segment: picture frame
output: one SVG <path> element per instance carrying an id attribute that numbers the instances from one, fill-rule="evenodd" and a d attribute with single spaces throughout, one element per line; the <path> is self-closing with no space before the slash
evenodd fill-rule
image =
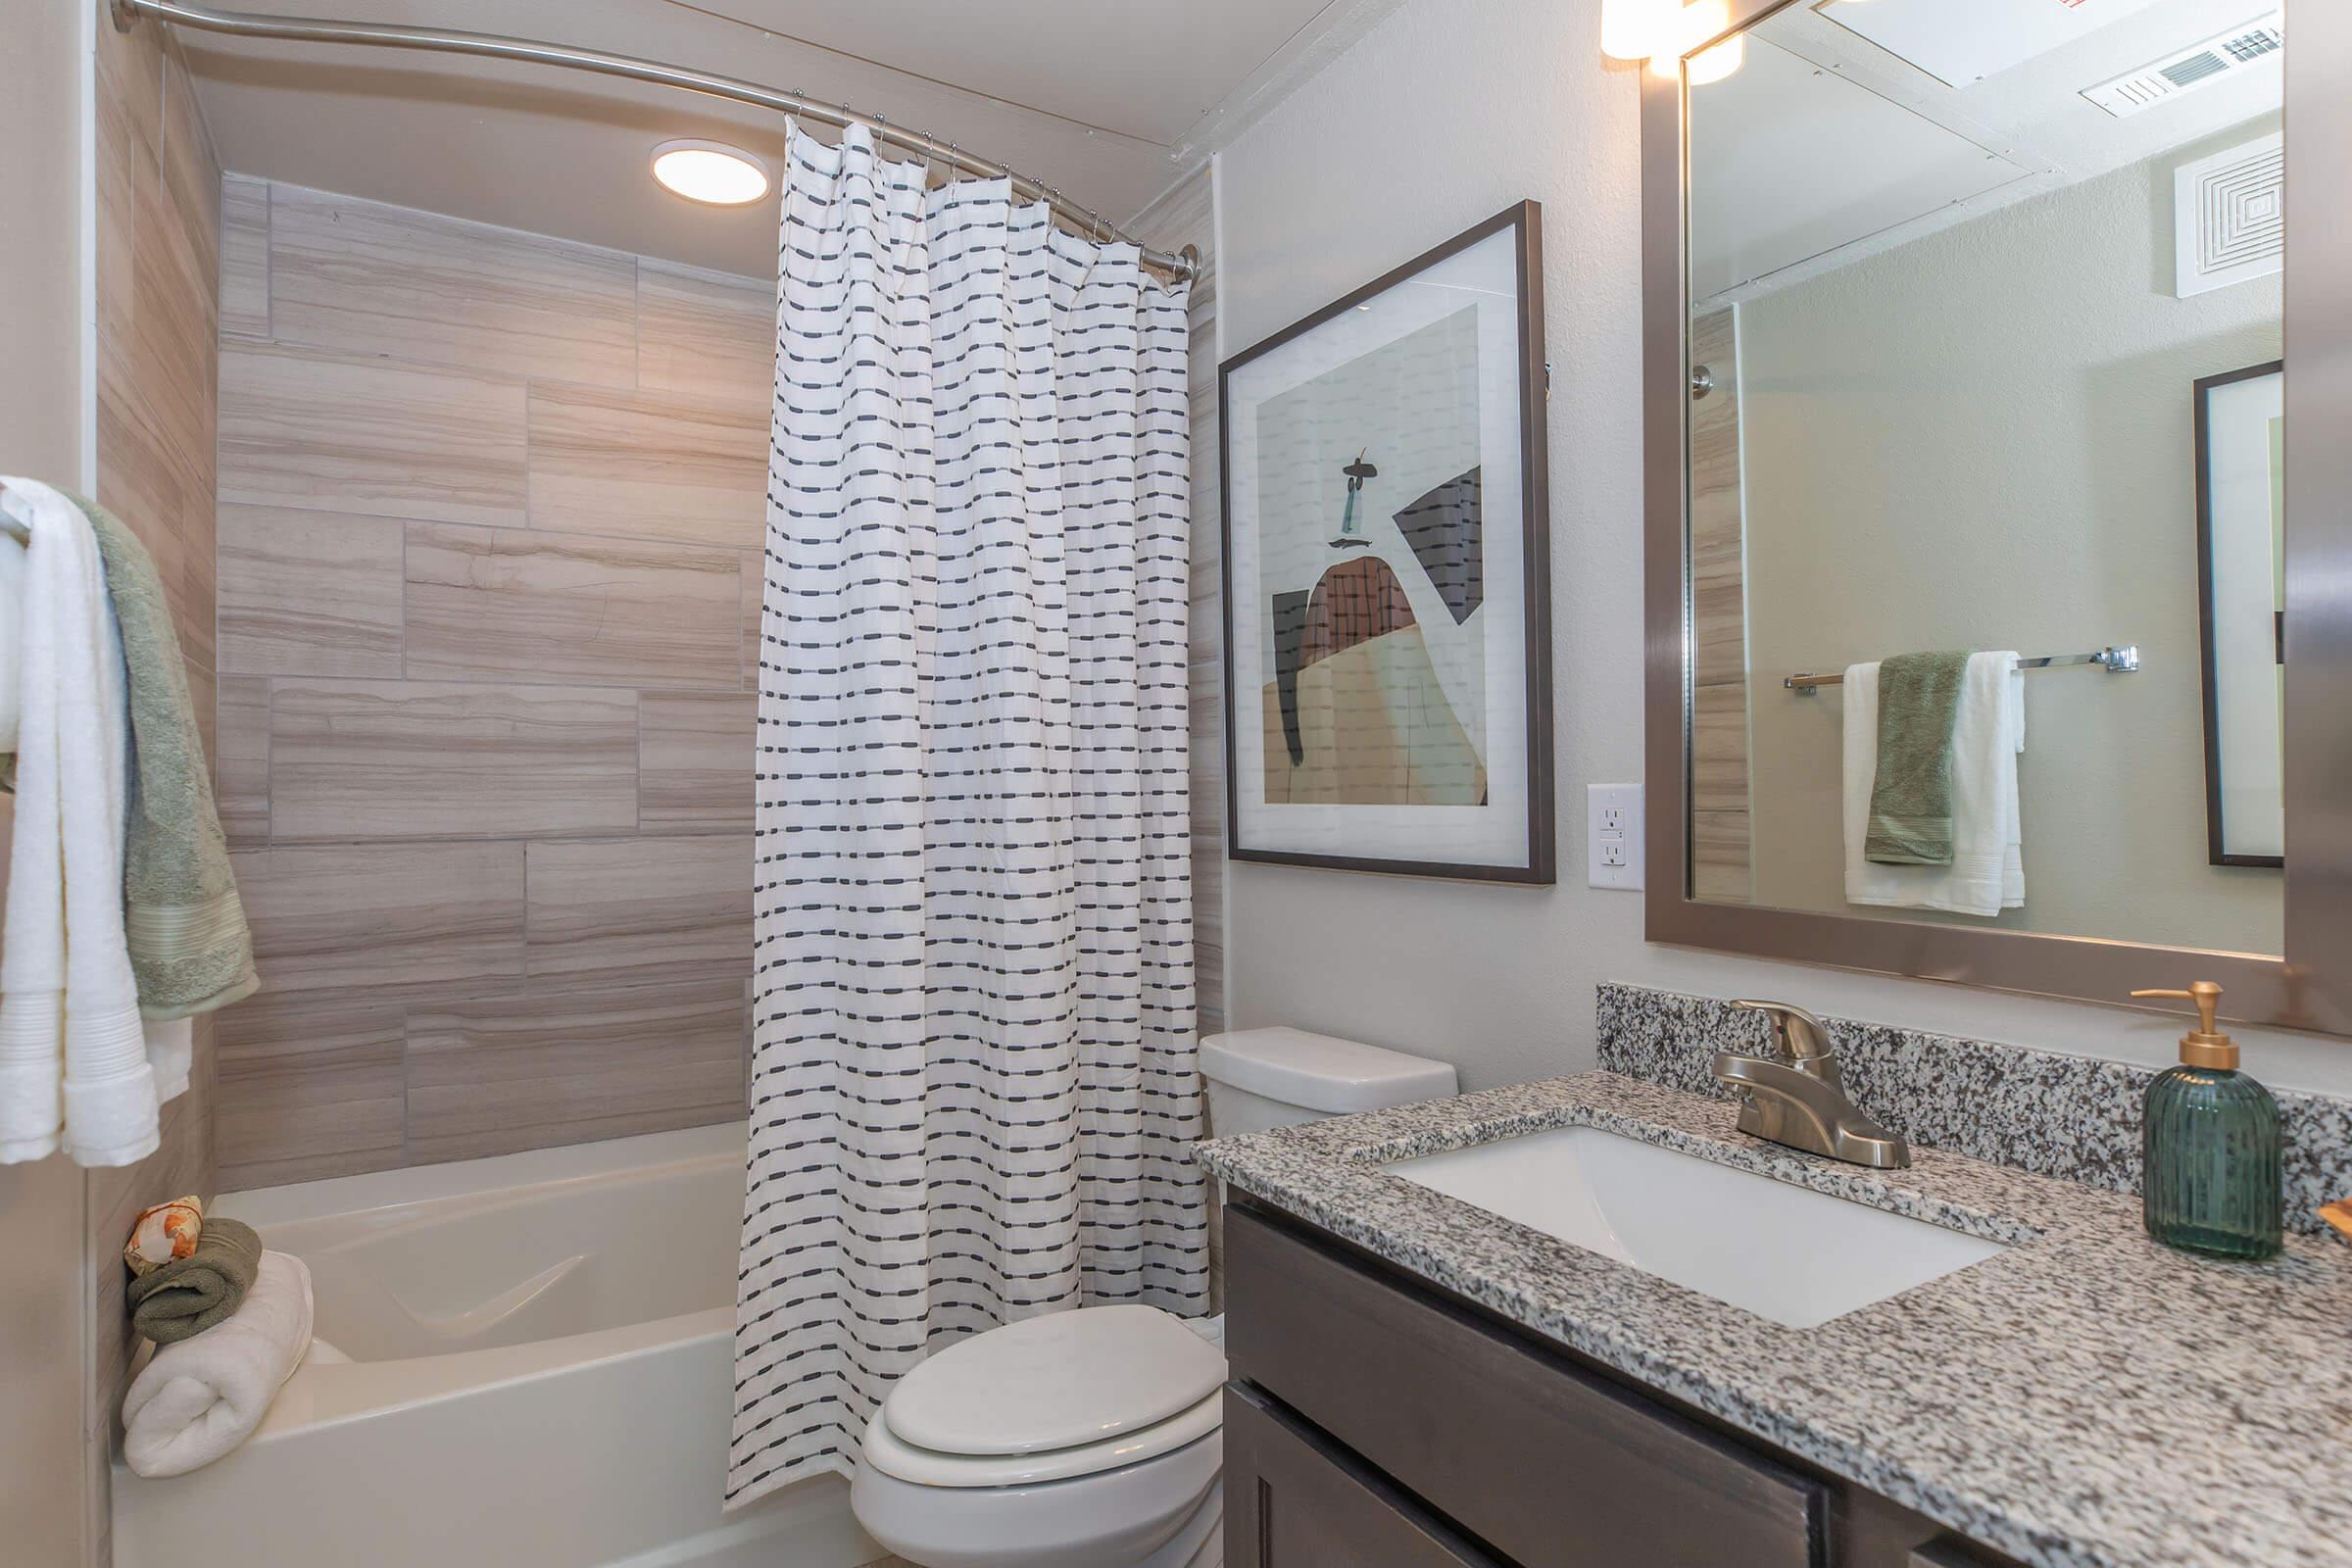
<path id="1" fill-rule="evenodd" d="M 1555 875 L 1541 206 L 1530 200 L 1505 210 L 1224 361 L 1220 367 L 1227 853 L 1238 861 L 1547 886 Z"/>
<path id="2" fill-rule="evenodd" d="M 2283 869 L 2282 683 L 2285 655 L 2283 580 L 2283 362 L 2275 360 L 2196 379 L 2192 387 L 2203 725 L 2209 864 Z"/>

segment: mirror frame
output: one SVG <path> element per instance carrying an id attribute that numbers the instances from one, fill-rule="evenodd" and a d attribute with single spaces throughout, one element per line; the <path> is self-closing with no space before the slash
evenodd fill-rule
<path id="1" fill-rule="evenodd" d="M 2341 109 L 2341 90 L 2352 81 L 2352 7 L 2284 0 L 2293 24 L 2284 57 L 2284 110 L 2293 217 L 2287 229 L 2284 291 L 2287 502 L 2286 584 L 2284 956 L 2275 956 L 1698 901 L 1692 895 L 1690 822 L 1692 615 L 1688 562 L 1687 91 L 1683 74 L 1642 69 L 1646 853 L 1645 934 L 1649 942 L 2126 1006 L 2130 991 L 2212 979 L 2227 987 L 2224 1014 L 2238 1021 L 2352 1035 L 2352 443 L 2324 434 L 2352 428 L 2352 201 L 2311 199 L 2308 192 L 2352 193 L 2352 115 Z M 1801 0 L 1732 0 L 1729 27 L 1686 52 L 1690 55 Z"/>

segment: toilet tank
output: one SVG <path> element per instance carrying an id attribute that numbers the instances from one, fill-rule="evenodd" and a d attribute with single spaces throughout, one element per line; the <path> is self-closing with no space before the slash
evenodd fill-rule
<path id="1" fill-rule="evenodd" d="M 1210 1137 L 1223 1137 L 1453 1095 L 1457 1092 L 1456 1072 L 1449 1063 L 1285 1026 L 1227 1032 L 1204 1037 L 1200 1049 L 1200 1068 L 1206 1083 Z"/>

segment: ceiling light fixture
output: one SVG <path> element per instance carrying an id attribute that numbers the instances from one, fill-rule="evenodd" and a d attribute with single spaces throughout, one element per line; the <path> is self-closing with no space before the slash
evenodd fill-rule
<path id="1" fill-rule="evenodd" d="M 1730 25 L 1729 0 L 1603 0 L 1600 48 L 1608 58 L 1647 62 L 1660 76 L 1673 77 L 1688 70 L 1688 81 L 1693 86 L 1720 80 L 1736 72 L 1744 61 L 1743 37 L 1736 33 L 1714 47 L 1685 58 L 1694 44 L 1723 32 Z"/>
<path id="2" fill-rule="evenodd" d="M 767 168 L 750 153 L 722 143 L 696 139 L 673 139 L 655 147 L 650 168 L 657 181 L 678 196 L 707 205 L 738 206 L 760 200 L 771 188 Z"/>

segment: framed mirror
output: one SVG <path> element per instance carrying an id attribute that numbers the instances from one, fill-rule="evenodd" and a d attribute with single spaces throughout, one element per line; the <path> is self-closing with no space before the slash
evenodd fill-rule
<path id="1" fill-rule="evenodd" d="M 2234 1018 L 2352 1033 L 2352 527 L 2343 516 L 2352 395 L 2352 246 L 2335 196 L 2352 188 L 2352 121 L 2328 94 L 2352 62 L 2352 16 L 2305 2 L 2286 12 L 2213 0 L 1731 0 L 1728 29 L 1651 62 L 1643 82 L 1649 932 L 1651 940 L 2102 1002 L 2199 974 L 2222 982 Z M 2304 222 L 2287 224 L 2289 160 Z"/>

